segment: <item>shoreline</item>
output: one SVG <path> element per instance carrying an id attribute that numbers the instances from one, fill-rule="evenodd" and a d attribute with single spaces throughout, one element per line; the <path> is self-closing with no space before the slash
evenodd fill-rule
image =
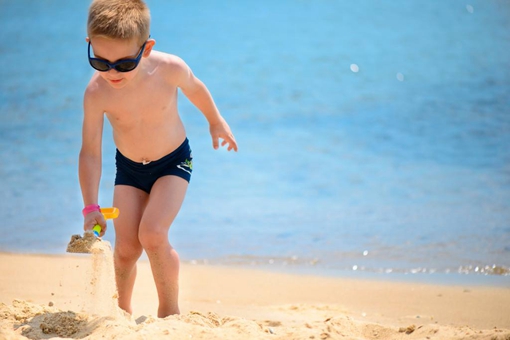
<path id="1" fill-rule="evenodd" d="M 468 286 L 475 286 L 501 288 L 510 288 L 510 275 L 501 275 L 481 273 L 467 273 L 459 271 L 442 272 L 438 271 L 430 272 L 415 272 L 393 271 L 388 273 L 383 270 L 372 270 L 360 269 L 356 270 L 342 269 L 336 269 L 297 265 L 291 266 L 258 264 L 254 265 L 248 264 L 231 264 L 219 262 L 218 263 L 206 261 L 201 263 L 196 261 L 183 261 L 186 265 L 195 266 L 193 265 L 204 266 L 223 267 L 235 269 L 237 268 L 274 273 L 281 273 L 300 276 L 314 276 L 328 278 L 361 280 L 374 281 L 386 281 L 398 283 L 408 283 L 451 286 L 459 285 Z"/>
<path id="2" fill-rule="evenodd" d="M 148 261 L 142 260 L 138 266 L 138 274 L 133 297 L 134 313 L 131 324 L 126 327 L 135 333 L 138 328 L 148 330 L 147 322 L 158 325 L 158 330 L 169 326 L 187 332 L 198 339 L 204 331 L 204 338 L 235 338 L 227 326 L 207 326 L 212 320 L 230 318 L 250 329 L 239 331 L 249 338 L 264 339 L 271 335 L 286 334 L 319 339 L 326 319 L 330 329 L 363 339 L 393 339 L 402 330 L 414 329 L 409 339 L 426 332 L 431 339 L 462 339 L 461 334 L 473 334 L 472 339 L 484 339 L 504 335 L 510 337 L 510 288 L 463 285 L 443 285 L 368 279 L 325 277 L 303 274 L 299 275 L 254 269 L 222 266 L 181 264 L 180 297 L 181 315 L 160 319 L 154 318 L 157 308 L 157 297 Z M 49 311 L 47 305 L 60 311 L 85 312 L 85 319 L 92 320 L 93 316 L 87 309 L 92 260 L 89 255 L 43 255 L 0 253 L 0 332 L 15 332 L 15 322 L 9 322 L 9 314 L 14 321 L 22 311 L 44 308 L 42 314 L 54 317 L 61 314 Z M 101 336 L 103 322 L 88 322 L 99 327 L 92 329 L 81 329 L 90 333 L 90 339 Z M 359 336 L 355 333 L 377 328 L 379 334 L 388 334 L 388 337 Z M 345 333 L 345 327 L 352 327 L 352 332 Z M 334 338 L 335 331 L 329 331 L 329 337 Z M 12 339 L 25 339 L 25 337 L 12 337 Z M 296 335 L 311 333 L 306 337 Z"/>
<path id="3" fill-rule="evenodd" d="M 272 257 L 263 257 L 259 259 L 251 257 L 249 261 L 233 261 L 229 259 L 217 258 L 212 259 L 188 258 L 181 257 L 181 264 L 188 266 L 205 266 L 247 269 L 259 271 L 282 273 L 294 275 L 307 275 L 332 278 L 338 278 L 399 282 L 440 285 L 461 285 L 495 287 L 505 288 L 510 287 L 510 274 L 508 266 L 494 265 L 496 270 L 486 270 L 492 266 L 485 265 L 483 271 L 476 271 L 474 266 L 461 266 L 457 269 L 439 270 L 423 268 L 405 269 L 368 268 L 364 266 L 355 266 L 356 269 L 343 267 L 337 268 L 322 264 L 318 261 L 312 264 L 307 261 L 294 263 L 290 261 L 271 261 Z M 64 252 L 54 253 L 13 251 L 9 250 L 0 250 L 0 254 L 34 256 L 47 256 L 51 257 L 68 256 L 69 254 Z M 143 253 L 139 261 L 148 261 L 147 255 Z"/>

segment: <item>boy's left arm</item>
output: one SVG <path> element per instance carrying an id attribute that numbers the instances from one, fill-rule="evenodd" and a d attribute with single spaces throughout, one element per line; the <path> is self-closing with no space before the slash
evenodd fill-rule
<path id="1" fill-rule="evenodd" d="M 219 145 L 219 138 L 223 140 L 221 146 L 228 144 L 228 151 L 232 150 L 236 151 L 238 150 L 237 143 L 229 126 L 225 120 L 221 115 L 215 104 L 211 94 L 203 82 L 198 79 L 184 62 L 181 63 L 180 68 L 179 86 L 186 97 L 203 113 L 210 125 L 210 131 L 213 142 L 214 149 L 218 149 Z"/>

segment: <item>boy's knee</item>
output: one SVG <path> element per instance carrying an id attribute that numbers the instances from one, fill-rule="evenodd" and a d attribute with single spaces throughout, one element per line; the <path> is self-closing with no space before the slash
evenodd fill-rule
<path id="1" fill-rule="evenodd" d="M 118 244 L 118 242 L 115 246 L 115 261 L 123 263 L 134 262 L 138 260 L 141 255 L 143 250 L 141 245 L 126 244 Z"/>
<path id="2" fill-rule="evenodd" d="M 141 226 L 139 234 L 139 240 L 144 250 L 146 251 L 156 250 L 167 245 L 168 245 L 168 235 L 166 230 L 152 227 L 147 227 Z"/>

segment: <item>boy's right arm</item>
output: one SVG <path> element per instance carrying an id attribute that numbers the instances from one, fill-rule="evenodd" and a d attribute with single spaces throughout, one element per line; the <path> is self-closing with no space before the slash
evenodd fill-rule
<path id="1" fill-rule="evenodd" d="M 84 100 L 84 114 L 82 130 L 82 145 L 79 157 L 79 180 L 83 198 L 84 206 L 88 206 L 94 204 L 98 204 L 98 196 L 99 186 L 102 168 L 102 158 L 101 149 L 104 120 L 104 112 L 98 104 L 97 91 L 92 90 L 89 85 L 85 93 Z M 106 224 L 102 214 L 96 210 L 87 214 L 84 218 L 84 230 L 90 230 L 98 223 L 102 228 L 101 237 L 106 230 Z"/>

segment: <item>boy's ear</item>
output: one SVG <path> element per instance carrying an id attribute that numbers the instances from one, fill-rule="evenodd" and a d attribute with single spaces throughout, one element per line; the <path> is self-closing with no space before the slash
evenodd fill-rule
<path id="1" fill-rule="evenodd" d="M 156 42 L 154 39 L 148 39 L 146 43 L 145 48 L 143 55 L 144 58 L 150 57 L 149 56 Z"/>
<path id="2" fill-rule="evenodd" d="M 87 43 L 90 42 L 90 38 L 87 36 L 85 39 L 85 40 Z"/>

